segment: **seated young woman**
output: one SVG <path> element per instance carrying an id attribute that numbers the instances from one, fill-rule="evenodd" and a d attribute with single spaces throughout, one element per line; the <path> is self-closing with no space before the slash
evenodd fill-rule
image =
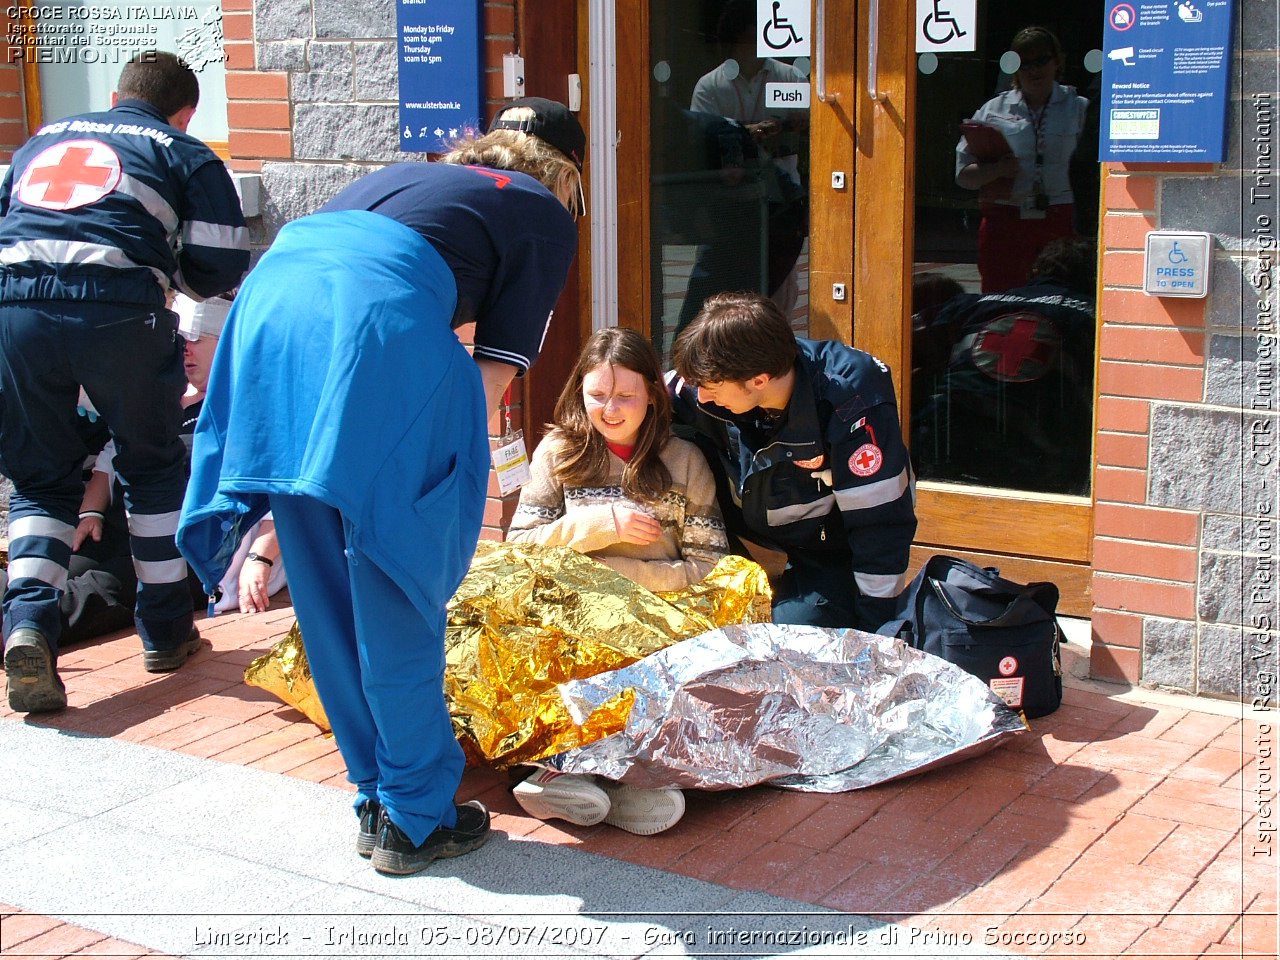
<path id="1" fill-rule="evenodd" d="M 616 328 L 597 332 L 588 341 L 554 408 L 554 424 L 531 458 L 531 481 L 524 486 L 509 532 L 509 540 L 570 548 L 592 557 L 652 591 L 680 590 L 703 579 L 729 550 L 710 469 L 696 446 L 672 436 L 669 396 L 661 380 L 660 361 L 652 345 L 636 331 Z M 678 789 L 641 789 L 608 781 L 540 769 L 515 788 L 514 795 L 526 813 L 541 819 L 561 818 L 583 826 L 604 822 L 643 836 L 673 827 L 684 813 L 684 797 Z"/>

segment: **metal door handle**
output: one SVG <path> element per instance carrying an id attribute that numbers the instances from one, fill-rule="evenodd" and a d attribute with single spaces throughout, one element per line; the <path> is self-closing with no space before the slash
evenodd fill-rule
<path id="1" fill-rule="evenodd" d="M 871 0 L 869 10 L 868 51 L 868 79 L 867 83 L 869 96 L 874 102 L 885 102 L 888 98 L 887 93 L 878 89 L 878 52 L 879 12 L 879 0 Z"/>
<path id="2" fill-rule="evenodd" d="M 817 99 L 822 103 L 836 102 L 839 98 L 839 93 L 828 93 L 826 89 L 825 64 L 825 0 L 816 0 L 815 7 L 814 60 L 814 67 Z"/>

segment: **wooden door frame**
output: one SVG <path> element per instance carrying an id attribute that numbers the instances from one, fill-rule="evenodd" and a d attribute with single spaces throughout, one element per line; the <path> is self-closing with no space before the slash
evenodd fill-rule
<path id="1" fill-rule="evenodd" d="M 532 450 L 552 416 L 562 385 L 568 380 L 585 339 L 582 318 L 587 317 L 586 328 L 589 332 L 589 307 L 583 310 L 583 278 L 590 276 L 589 247 L 584 220 L 579 220 L 579 254 L 571 265 L 563 290 L 555 306 L 538 361 L 523 379 L 523 404 L 522 419 L 528 448 Z M 525 95 L 545 97 L 563 102 L 567 99 L 569 74 L 581 72 L 582 31 L 585 27 L 585 13 L 580 17 L 581 0 L 537 0 L 539 6 L 535 12 L 522 8 L 517 24 L 519 48 L 525 58 Z"/>
<path id="2" fill-rule="evenodd" d="M 870 0 L 826 0 L 826 90 L 837 98 L 825 104 L 816 99 L 816 82 L 811 109 L 810 333 L 814 338 L 837 339 L 873 354 L 890 365 L 898 398 L 910 398 L 911 281 L 914 257 L 914 113 L 916 88 L 914 8 L 910 0 L 879 0 L 877 84 L 885 99 L 873 103 L 868 92 L 868 43 Z M 1051 580 L 1062 588 L 1061 613 L 1088 617 L 1091 610 L 1092 503 L 1087 499 L 920 482 L 917 491 L 918 533 L 912 552 L 913 571 L 929 556 L 942 551 L 999 567 L 1008 576 L 1022 581 Z M 618 98 L 618 182 L 634 188 L 618 197 L 618 250 L 649 250 L 649 83 L 627 86 L 637 65 L 636 79 L 648 78 L 650 0 L 618 3 L 616 22 L 620 85 L 628 94 Z M 619 323 L 644 331 L 649 319 L 644 314 L 650 301 L 649 257 L 635 255 L 618 258 Z M 832 171 L 847 172 L 844 191 L 831 187 Z M 833 300 L 832 284 L 844 283 L 849 294 L 844 302 Z M 900 406 L 904 420 L 909 414 L 905 400 Z"/>
<path id="3" fill-rule="evenodd" d="M 857 31 L 854 16 L 855 0 L 826 0 L 824 25 L 827 51 L 815 51 L 811 60 L 816 71 L 820 59 L 825 70 L 827 102 L 817 100 L 817 84 L 811 84 L 810 129 L 810 208 L 809 279 L 810 335 L 816 339 L 831 339 L 854 344 L 858 291 L 857 271 L 853 269 L 855 200 L 857 196 L 857 99 L 854 64 L 849 57 L 830 54 L 844 46 L 839 39 L 844 34 L 852 34 L 851 46 L 856 44 Z M 834 188 L 829 175 L 834 172 L 845 173 L 845 188 Z M 834 300 L 833 284 L 845 284 L 846 300 Z M 811 32 L 817 40 L 817 22 Z"/>
<path id="4" fill-rule="evenodd" d="M 653 318 L 646 316 L 651 300 L 650 260 L 647 252 L 650 248 L 650 185 L 651 180 L 650 89 L 647 66 L 650 60 L 649 25 L 650 0 L 627 0 L 617 4 L 616 25 L 616 42 L 618 53 L 619 94 L 616 107 L 619 136 L 617 163 L 618 184 L 639 185 L 638 193 L 625 194 L 619 189 L 617 216 L 617 248 L 619 252 L 617 268 L 619 326 L 635 329 L 648 335 Z M 635 75 L 641 80 L 631 87 L 623 70 L 624 57 L 645 67 Z M 622 256 L 621 251 L 632 251 L 630 256 Z"/>
<path id="5" fill-rule="evenodd" d="M 853 229 L 854 263 L 852 344 L 886 361 L 892 372 L 906 431 L 910 395 L 911 287 L 914 259 L 916 54 L 913 0 L 879 0 L 877 87 L 884 99 L 873 102 L 868 89 L 868 42 L 855 42 L 857 66 L 852 85 L 855 91 L 856 171 Z M 912 571 L 932 555 L 942 551 L 1001 568 L 1006 576 L 1023 581 L 1052 580 L 1063 593 L 1059 612 L 1086 617 L 1091 611 L 1092 503 L 1086 499 L 920 481 L 917 486 L 918 533 L 912 552 Z M 828 37 L 832 36 L 831 10 L 838 7 L 857 24 L 858 36 L 869 37 L 872 0 L 828 0 Z"/>

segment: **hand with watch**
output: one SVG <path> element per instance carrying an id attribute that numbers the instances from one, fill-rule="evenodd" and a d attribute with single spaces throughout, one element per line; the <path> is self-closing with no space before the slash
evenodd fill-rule
<path id="1" fill-rule="evenodd" d="M 268 587 L 275 561 L 279 556 L 279 547 L 273 522 L 265 520 L 260 535 L 254 540 L 241 568 L 239 578 L 239 605 L 242 613 L 254 613 L 267 611 L 270 600 Z"/>

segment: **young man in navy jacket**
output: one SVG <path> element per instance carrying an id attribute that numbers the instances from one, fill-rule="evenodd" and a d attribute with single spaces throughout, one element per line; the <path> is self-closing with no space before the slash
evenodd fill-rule
<path id="1" fill-rule="evenodd" d="M 673 346 L 674 373 L 669 378 L 676 422 L 691 428 L 716 474 L 720 504 L 732 541 L 742 553 L 741 538 L 787 554 L 786 570 L 774 584 L 774 622 L 874 630 L 893 616 L 893 600 L 905 586 L 910 544 L 915 533 L 914 478 L 900 428 L 889 369 L 871 355 L 836 342 L 796 339 L 781 311 L 769 300 L 752 292 L 714 295 Z"/>

